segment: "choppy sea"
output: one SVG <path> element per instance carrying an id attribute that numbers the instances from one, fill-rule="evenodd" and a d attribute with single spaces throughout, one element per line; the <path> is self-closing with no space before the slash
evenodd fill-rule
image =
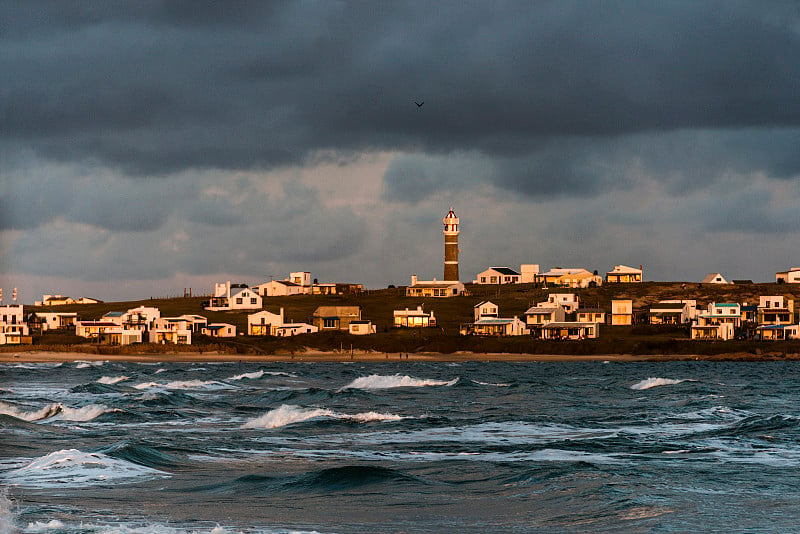
<path id="1" fill-rule="evenodd" d="M 402 532 L 798 532 L 800 520 L 800 362 L 543 363 L 237 363 L 213 364 L 74 362 L 62 364 L 0 364 L 0 532 L 146 534 L 286 532 L 355 533 Z"/>

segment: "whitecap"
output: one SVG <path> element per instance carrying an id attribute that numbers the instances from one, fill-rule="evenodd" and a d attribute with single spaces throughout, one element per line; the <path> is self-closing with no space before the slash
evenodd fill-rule
<path id="1" fill-rule="evenodd" d="M 47 522 L 38 521 L 34 523 L 28 523 L 27 527 L 24 532 L 37 533 L 46 532 L 50 530 L 61 530 L 65 528 L 65 524 L 58 520 L 54 519 Z"/>
<path id="2" fill-rule="evenodd" d="M 373 375 L 357 378 L 341 389 L 384 389 L 402 387 L 450 386 L 455 385 L 459 379 L 458 377 L 449 381 L 445 381 L 429 379 L 421 379 L 413 378 L 409 376 L 396 374 L 397 375 Z"/>
<path id="3" fill-rule="evenodd" d="M 75 449 L 66 449 L 53 452 L 45 456 L 35 459 L 23 467 L 10 471 L 6 476 L 6 480 L 11 483 L 29 487 L 45 488 L 60 487 L 74 487 L 95 484 L 118 483 L 126 480 L 167 476 L 168 473 L 98 453 L 88 453 Z"/>
<path id="4" fill-rule="evenodd" d="M 104 365 L 105 361 L 83 361 L 79 360 L 75 362 L 77 364 L 76 367 L 78 369 L 93 367 L 99 367 Z"/>
<path id="5" fill-rule="evenodd" d="M 16 515 L 14 502 L 8 497 L 5 490 L 0 490 L 0 533 L 4 534 L 16 532 L 15 524 L 16 520 Z"/>
<path id="6" fill-rule="evenodd" d="M 630 386 L 630 389 L 637 390 L 644 390 L 659 386 L 681 384 L 684 380 L 665 378 L 651 377 Z"/>
<path id="7" fill-rule="evenodd" d="M 318 418 L 329 418 L 343 420 L 350 420 L 361 423 L 376 421 L 395 421 L 404 419 L 402 416 L 375 412 L 365 412 L 352 415 L 339 413 L 323 408 L 305 408 L 294 405 L 282 405 L 278 408 L 274 409 L 259 417 L 251 420 L 244 424 L 241 428 L 277 428 Z"/>
<path id="8" fill-rule="evenodd" d="M 58 415 L 61 418 L 68 421 L 81 422 L 89 421 L 105 413 L 122 411 L 118 409 L 111 409 L 104 405 L 100 404 L 92 404 L 79 408 L 71 408 L 61 405 L 61 409 Z"/>
<path id="9" fill-rule="evenodd" d="M 244 379 L 257 379 L 263 377 L 265 373 L 263 370 L 258 370 L 260 371 L 249 373 L 245 373 L 233 376 L 228 378 L 228 380 L 236 380 L 236 381 Z"/>
<path id="10" fill-rule="evenodd" d="M 108 385 L 112 385 L 118 383 L 122 381 L 129 380 L 131 377 L 123 375 L 121 376 L 112 377 L 108 376 L 104 376 L 97 380 L 98 383 Z"/>
<path id="11" fill-rule="evenodd" d="M 24 411 L 12 405 L 0 402 L 0 414 L 8 415 L 20 419 L 27 421 L 36 421 L 45 419 L 53 416 L 59 413 L 61 409 L 61 403 L 54 403 L 34 411 Z"/>
<path id="12" fill-rule="evenodd" d="M 220 382 L 212 380 L 208 381 L 196 380 L 187 380 L 183 381 L 173 381 L 165 383 L 151 382 L 142 383 L 132 386 L 136 389 L 163 388 L 166 389 L 219 389 L 227 387 L 231 387 Z"/>
<path id="13" fill-rule="evenodd" d="M 34 411 L 24 411 L 14 406 L 0 402 L 0 414 L 10 415 L 10 416 L 27 421 L 39 421 L 58 416 L 64 420 L 78 422 L 84 422 L 89 421 L 105 413 L 120 410 L 116 409 L 111 409 L 104 405 L 98 404 L 93 404 L 78 408 L 71 408 L 59 403 L 54 403 Z"/>
<path id="14" fill-rule="evenodd" d="M 501 387 L 509 387 L 510 385 L 511 384 L 505 383 L 495 383 L 485 382 L 474 380 L 472 380 L 473 383 L 484 386 Z"/>

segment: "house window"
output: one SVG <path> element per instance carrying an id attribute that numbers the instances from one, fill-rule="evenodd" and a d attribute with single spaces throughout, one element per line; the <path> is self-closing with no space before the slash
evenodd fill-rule
<path id="1" fill-rule="evenodd" d="M 492 276 L 490 280 L 492 284 L 496 284 L 497 282 L 497 278 L 496 276 Z"/>
<path id="2" fill-rule="evenodd" d="M 236 298 L 236 304 L 242 305 L 241 304 L 243 303 L 243 299 L 241 298 Z"/>
<path id="3" fill-rule="evenodd" d="M 323 327 L 326 328 L 335 328 L 336 326 L 336 318 L 324 318 L 323 321 Z"/>
<path id="4" fill-rule="evenodd" d="M 257 300 L 256 298 L 252 298 L 251 297 L 250 302 L 252 305 L 256 305 L 257 304 Z"/>
<path id="5" fill-rule="evenodd" d="M 486 278 L 487 277 L 483 276 L 481 278 L 481 283 L 485 283 L 486 282 Z"/>

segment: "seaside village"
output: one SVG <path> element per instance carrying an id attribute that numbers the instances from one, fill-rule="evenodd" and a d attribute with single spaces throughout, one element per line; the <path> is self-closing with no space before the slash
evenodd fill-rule
<path id="1" fill-rule="evenodd" d="M 460 325 L 459 334 L 475 336 L 524 336 L 547 340 L 578 340 L 599 338 L 602 324 L 611 327 L 647 323 L 655 325 L 682 325 L 689 328 L 691 340 L 757 339 L 762 341 L 800 339 L 800 327 L 793 297 L 789 295 L 761 295 L 756 303 L 710 302 L 703 308 L 696 301 L 678 298 L 663 300 L 645 310 L 634 310 L 632 299 L 612 300 L 608 308 L 587 307 L 572 289 L 597 287 L 606 284 L 642 284 L 643 266 L 616 265 L 603 276 L 583 268 L 555 268 L 542 272 L 537 264 L 520 265 L 519 270 L 504 266 L 489 267 L 477 275 L 468 288 L 459 278 L 459 219 L 451 208 L 444 218 L 444 277 L 440 280 L 420 280 L 414 275 L 404 290 L 405 297 L 434 300 L 421 302 L 414 308 L 393 309 L 392 328 L 436 328 L 435 299 L 468 298 L 473 308 L 473 320 Z M 26 315 L 13 289 L 13 304 L 3 305 L 0 288 L 0 345 L 31 344 L 35 336 L 54 330 L 68 330 L 92 343 L 118 345 L 138 343 L 189 344 L 199 335 L 215 338 L 235 338 L 239 336 L 291 336 L 338 330 L 357 336 L 375 334 L 377 330 L 372 317 L 363 317 L 360 305 L 319 306 L 305 322 L 288 321 L 283 308 L 270 307 L 270 298 L 298 295 L 357 295 L 364 292 L 363 284 L 341 283 L 321 283 L 311 279 L 311 272 L 291 272 L 284 280 L 272 280 L 251 286 L 228 281 L 216 283 L 210 296 L 201 307 L 207 311 L 247 313 L 246 332 L 238 331 L 236 325 L 223 322 L 210 322 L 201 314 L 164 317 L 158 308 L 144 306 L 108 312 L 101 317 L 84 318 L 77 311 L 59 312 L 61 306 L 99 304 L 99 300 L 85 297 L 74 299 L 60 295 L 45 295 L 33 305 L 37 310 Z M 507 284 L 531 284 L 550 291 L 546 299 L 523 310 L 502 310 L 493 302 L 472 297 L 482 286 L 503 286 Z M 800 266 L 776 273 L 777 284 L 800 284 Z M 701 285 L 738 283 L 750 281 L 729 281 L 720 273 L 711 273 L 701 281 Z"/>

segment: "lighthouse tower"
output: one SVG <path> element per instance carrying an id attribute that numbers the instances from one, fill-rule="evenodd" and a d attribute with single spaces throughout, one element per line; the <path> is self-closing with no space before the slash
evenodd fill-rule
<path id="1" fill-rule="evenodd" d="M 459 251 L 458 243 L 459 227 L 459 220 L 451 207 L 447 215 L 443 218 L 445 245 L 444 274 L 444 281 L 459 281 L 458 255 Z"/>

